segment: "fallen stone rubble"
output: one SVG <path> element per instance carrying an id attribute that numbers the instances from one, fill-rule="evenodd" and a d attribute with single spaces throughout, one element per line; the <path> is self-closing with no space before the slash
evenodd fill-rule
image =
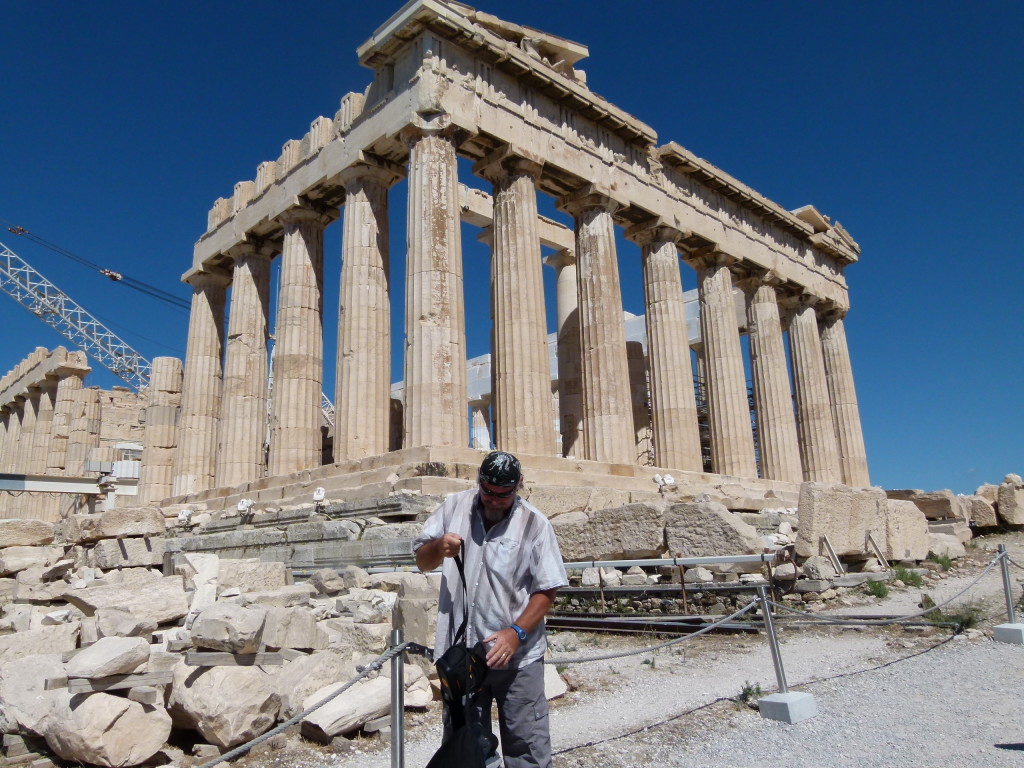
<path id="1" fill-rule="evenodd" d="M 183 764 L 182 745 L 203 760 L 253 739 L 334 693 L 387 648 L 392 628 L 402 628 L 406 641 L 432 645 L 439 576 L 405 572 L 372 575 L 357 567 L 317 570 L 297 584 L 285 563 L 223 558 L 208 552 L 173 550 L 161 509 L 145 507 L 71 516 L 57 526 L 35 520 L 0 519 L 0 730 L 4 735 L 4 765 L 52 766 L 44 753 L 71 765 L 132 766 L 146 763 Z M 972 496 L 908 490 L 855 489 L 839 485 L 804 483 L 798 508 L 736 514 L 710 498 L 667 499 L 610 510 L 562 513 L 552 519 L 567 560 L 739 554 L 787 549 L 801 557 L 780 567 L 776 577 L 798 579 L 790 600 L 819 601 L 881 574 L 876 548 L 889 560 L 907 562 L 931 556 L 960 557 L 973 532 L 1000 524 L 1024 525 L 1024 481 L 1010 474 L 1000 486 L 983 486 Z M 355 733 L 380 729 L 390 709 L 390 668 L 386 665 L 301 721 L 302 736 L 324 743 Z M 759 578 L 741 568 L 718 566 L 685 570 L 590 569 L 572 574 L 576 586 L 635 587 L 680 580 L 698 586 Z M 426 659 L 405 664 L 405 706 L 424 709 L 437 695 Z M 819 537 L 827 535 L 841 559 L 858 563 L 858 573 L 839 574 L 817 550 Z M 687 606 L 662 599 L 639 601 L 631 598 L 620 604 L 626 611 L 676 611 Z M 689 611 L 710 605 L 714 614 L 730 608 L 710 591 L 690 596 Z M 549 698 L 565 690 L 552 669 Z"/>

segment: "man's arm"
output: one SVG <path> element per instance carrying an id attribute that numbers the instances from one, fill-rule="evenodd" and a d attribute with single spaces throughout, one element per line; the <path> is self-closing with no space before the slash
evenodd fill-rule
<path id="1" fill-rule="evenodd" d="M 498 631 L 484 639 L 485 644 L 494 641 L 485 658 L 489 667 L 502 667 L 506 665 L 521 645 L 515 630 L 510 627 Z M 539 625 L 551 608 L 558 588 L 535 592 L 531 595 L 526 607 L 519 617 L 514 623 L 529 633 Z"/>
<path id="2" fill-rule="evenodd" d="M 446 557 L 453 557 L 458 554 L 462 544 L 462 538 L 456 534 L 449 532 L 438 538 L 427 541 L 418 548 L 415 553 L 417 567 L 423 573 L 436 569 Z"/>

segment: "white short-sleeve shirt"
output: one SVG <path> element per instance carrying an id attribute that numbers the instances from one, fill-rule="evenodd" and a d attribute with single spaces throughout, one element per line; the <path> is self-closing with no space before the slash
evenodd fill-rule
<path id="1" fill-rule="evenodd" d="M 431 514 L 413 545 L 414 551 L 427 542 L 452 531 L 464 540 L 463 554 L 468 600 L 467 642 L 470 647 L 496 631 L 510 627 L 524 611 L 531 595 L 537 592 L 566 586 L 568 582 L 553 527 L 542 513 L 519 496 L 505 519 L 486 531 L 476 488 L 451 495 Z M 443 562 L 434 655 L 435 661 L 451 645 L 464 614 L 463 588 L 454 558 L 445 558 Z M 509 666 L 520 668 L 543 657 L 547 648 L 543 620 L 520 646 Z"/>

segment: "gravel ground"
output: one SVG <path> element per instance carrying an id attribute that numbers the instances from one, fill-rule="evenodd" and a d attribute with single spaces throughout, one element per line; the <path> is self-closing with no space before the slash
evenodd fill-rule
<path id="1" fill-rule="evenodd" d="M 742 690 L 758 686 L 767 694 L 777 689 L 769 648 L 763 636 L 703 636 L 660 651 L 613 660 L 572 665 L 567 671 L 577 688 L 552 704 L 552 733 L 556 768 L 614 768 L 666 766 L 745 766 L 777 763 L 788 768 L 922 766 L 1024 766 L 1024 724 L 1012 717 L 1019 712 L 1024 681 L 1024 648 L 991 641 L 991 626 L 1005 621 L 1000 573 L 997 567 L 946 611 L 962 610 L 967 602 L 988 617 L 979 628 L 960 635 L 928 627 L 842 627 L 786 628 L 780 634 L 782 658 L 790 688 L 814 695 L 818 716 L 792 726 L 768 720 L 740 701 Z M 991 558 L 997 542 L 1006 543 L 1014 560 L 1024 565 L 1024 534 L 1014 533 L 980 540 L 969 560 L 922 589 L 894 589 L 886 599 L 846 600 L 845 613 L 909 614 L 916 611 L 923 591 L 940 603 L 968 586 Z M 371 739 L 338 742 L 350 751 L 340 755 L 330 747 L 312 747 L 291 736 L 238 761 L 249 768 L 390 768 L 388 747 Z M 425 713 L 407 715 L 406 767 L 425 766 L 440 740 L 439 710 L 434 706 Z M 651 645 L 651 638 L 618 639 L 563 633 L 552 638 L 558 655 L 584 656 Z M 1010 567 L 1015 583 L 1024 582 L 1024 571 Z"/>

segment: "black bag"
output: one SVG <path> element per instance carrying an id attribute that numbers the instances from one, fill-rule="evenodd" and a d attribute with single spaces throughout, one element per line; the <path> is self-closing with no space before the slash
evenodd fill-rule
<path id="1" fill-rule="evenodd" d="M 449 735 L 425 768 L 485 768 L 485 754 L 493 753 L 497 745 L 497 737 L 484 732 L 480 725 L 469 716 L 473 697 L 480 687 L 487 674 L 486 650 L 481 642 L 476 643 L 472 649 L 467 647 L 465 636 L 468 619 L 468 598 L 463 563 L 460 556 L 456 555 L 455 560 L 463 586 L 465 613 L 451 645 L 435 664 L 441 686 L 441 693 L 449 714 Z"/>

